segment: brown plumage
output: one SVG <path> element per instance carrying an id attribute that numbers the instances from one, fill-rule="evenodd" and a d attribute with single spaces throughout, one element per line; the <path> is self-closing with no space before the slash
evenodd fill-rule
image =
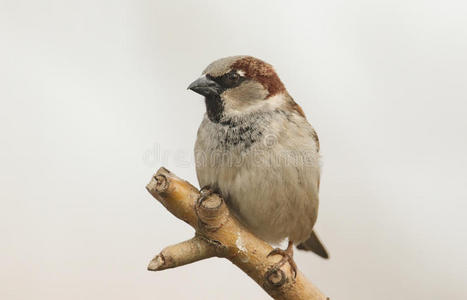
<path id="1" fill-rule="evenodd" d="M 329 255 L 327 251 L 320 240 L 319 239 L 314 231 L 312 231 L 310 238 L 303 242 L 297 245 L 297 249 L 308 251 L 311 251 L 323 258 L 328 259 Z"/>
<path id="2" fill-rule="evenodd" d="M 195 149 L 195 156 L 198 179 L 201 186 L 207 186 L 219 192 L 223 195 L 231 210 L 250 231 L 264 240 L 274 244 L 286 238 L 290 240 L 286 251 L 277 249 L 271 253 L 285 256 L 278 265 L 290 261 L 293 268 L 292 256 L 294 243 L 299 249 L 312 251 L 325 259 L 329 256 L 313 230 L 318 214 L 320 171 L 319 139 L 315 131 L 305 117 L 303 110 L 288 93 L 284 85 L 270 64 L 250 56 L 235 56 L 221 59 L 210 64 L 203 72 L 203 76 L 191 84 L 189 88 L 205 97 L 207 113 L 199 128 Z"/>
<path id="3" fill-rule="evenodd" d="M 246 56 L 236 61 L 230 68 L 240 70 L 245 72 L 245 76 L 254 80 L 262 84 L 269 93 L 267 97 L 268 98 L 277 94 L 281 92 L 285 91 L 285 87 L 279 78 L 271 65 L 259 59 L 250 56 Z"/>

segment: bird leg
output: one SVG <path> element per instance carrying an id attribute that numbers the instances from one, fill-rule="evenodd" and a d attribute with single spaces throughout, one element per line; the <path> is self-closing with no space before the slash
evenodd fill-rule
<path id="1" fill-rule="evenodd" d="M 282 259 L 278 262 L 272 266 L 272 268 L 277 269 L 278 269 L 287 262 L 289 262 L 291 268 L 294 274 L 294 278 L 296 277 L 297 273 L 297 266 L 293 259 L 293 242 L 289 240 L 286 250 L 281 250 L 283 249 L 277 248 L 273 249 L 267 256 L 268 257 L 274 255 L 281 255 Z"/>

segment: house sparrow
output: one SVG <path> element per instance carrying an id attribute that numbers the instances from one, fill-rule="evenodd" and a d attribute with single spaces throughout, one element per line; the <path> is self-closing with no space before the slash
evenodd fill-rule
<path id="1" fill-rule="evenodd" d="M 296 266 L 293 260 L 293 245 L 296 244 L 298 249 L 309 250 L 324 258 L 328 258 L 328 254 L 313 230 L 318 211 L 318 196 L 320 177 L 319 144 L 318 136 L 306 119 L 303 110 L 291 97 L 271 65 L 252 56 L 234 56 L 220 59 L 213 62 L 204 70 L 201 77 L 189 85 L 189 89 L 205 97 L 206 113 L 198 131 L 195 147 L 195 158 L 197 175 L 200 185 L 222 195 L 230 209 L 247 229 L 260 238 L 271 243 L 277 243 L 286 238 L 289 240 L 287 250 L 275 249 L 268 255 L 280 254 L 283 258 L 275 267 L 279 267 L 288 261 L 296 273 Z"/>

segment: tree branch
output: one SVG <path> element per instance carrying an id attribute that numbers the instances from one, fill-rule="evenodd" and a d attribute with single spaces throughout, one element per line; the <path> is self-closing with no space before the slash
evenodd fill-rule
<path id="1" fill-rule="evenodd" d="M 149 263 L 148 270 L 153 271 L 158 271 L 173 268 L 208 258 L 212 257 L 216 255 L 215 247 L 213 247 L 204 239 L 199 236 L 197 236 L 189 240 L 165 248 Z"/>
<path id="2" fill-rule="evenodd" d="M 282 258 L 278 255 L 266 256 L 272 251 L 272 247 L 249 232 L 230 212 L 222 198 L 218 195 L 204 189 L 200 191 L 186 181 L 179 178 L 165 168 L 160 168 L 146 187 L 149 192 L 167 208 L 173 215 L 191 225 L 196 231 L 195 238 L 165 248 L 149 263 L 148 270 L 157 271 L 180 266 L 215 256 L 226 258 L 236 265 L 255 281 L 272 297 L 277 300 L 323 300 L 328 299 L 298 271 L 295 279 L 289 264 L 284 264 L 280 269 L 276 269 L 272 266 Z"/>

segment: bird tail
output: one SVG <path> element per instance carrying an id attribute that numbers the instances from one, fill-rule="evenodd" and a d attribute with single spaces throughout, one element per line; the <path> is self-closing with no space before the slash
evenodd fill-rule
<path id="1" fill-rule="evenodd" d="M 323 258 L 328 259 L 329 255 L 327 251 L 318 237 L 314 231 L 312 231 L 312 233 L 310 237 L 305 241 L 297 245 L 297 249 L 308 251 L 311 251 Z"/>

